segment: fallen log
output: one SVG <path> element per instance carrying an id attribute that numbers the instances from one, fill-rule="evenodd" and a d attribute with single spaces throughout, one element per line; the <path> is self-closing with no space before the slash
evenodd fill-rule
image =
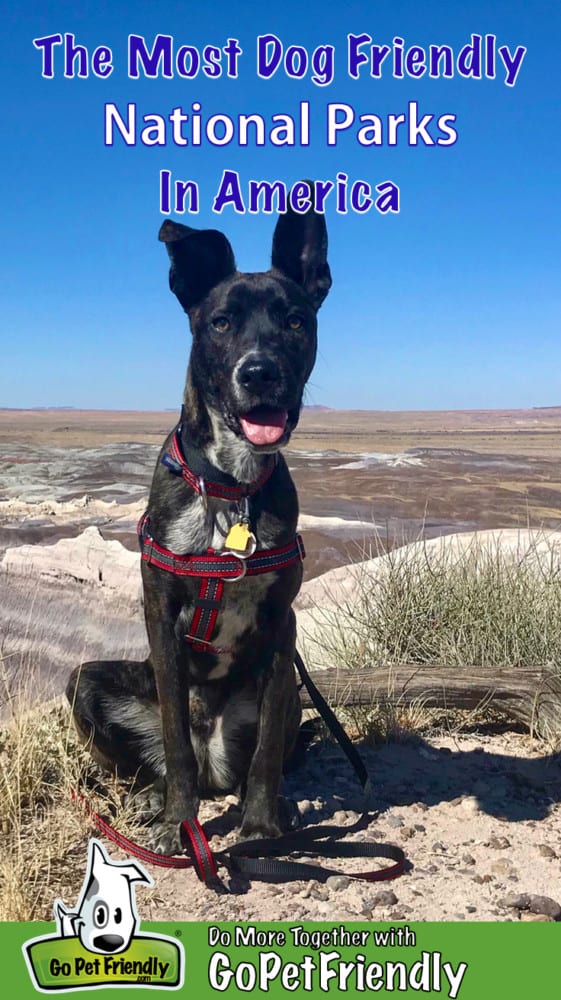
<path id="1" fill-rule="evenodd" d="M 428 707 L 470 709 L 491 705 L 528 726 L 531 731 L 545 738 L 556 738 L 561 735 L 561 676 L 550 668 L 543 667 L 498 669 L 491 667 L 453 667 L 437 665 L 402 664 L 368 669 L 349 670 L 333 668 L 311 672 L 312 680 L 331 705 L 339 707 L 380 704 L 403 705 L 419 702 Z M 301 688 L 302 707 L 313 708 L 313 704 L 306 690 Z"/>

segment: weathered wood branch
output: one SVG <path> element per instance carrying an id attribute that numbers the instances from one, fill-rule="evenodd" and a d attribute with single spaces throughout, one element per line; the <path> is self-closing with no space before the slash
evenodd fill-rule
<path id="1" fill-rule="evenodd" d="M 311 674 L 313 681 L 332 706 L 370 705 L 377 701 L 394 705 L 411 703 L 417 701 L 428 707 L 472 709 L 489 704 L 528 726 L 531 730 L 548 737 L 561 735 L 561 677 L 550 669 L 544 667 L 499 669 L 469 666 L 453 668 L 437 665 L 400 664 L 396 666 L 357 670 L 331 669 L 315 671 Z M 301 693 L 303 707 L 310 708 L 314 706 L 303 687 Z"/>

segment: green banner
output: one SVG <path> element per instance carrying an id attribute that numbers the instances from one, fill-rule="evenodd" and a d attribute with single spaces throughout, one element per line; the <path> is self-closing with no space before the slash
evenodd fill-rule
<path id="1" fill-rule="evenodd" d="M 33 940 L 54 933 L 54 924 L 0 924 L 3 993 L 8 996 L 10 986 L 17 999 L 38 996 L 26 958 L 30 957 L 40 992 L 64 991 L 75 997 L 95 987 L 118 998 L 144 996 L 153 988 L 172 990 L 197 998 L 244 995 L 255 991 L 273 997 L 332 993 L 458 997 L 462 1000 L 485 1000 L 505 995 L 511 1000 L 546 997 L 556 992 L 560 930 L 555 923 L 390 924 L 376 923 L 233 923 L 212 924 L 174 923 L 144 923 L 125 953 L 101 957 L 85 950 L 75 938 Z"/>

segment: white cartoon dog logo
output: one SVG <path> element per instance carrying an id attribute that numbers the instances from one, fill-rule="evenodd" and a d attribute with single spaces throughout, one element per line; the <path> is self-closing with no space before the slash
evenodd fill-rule
<path id="1" fill-rule="evenodd" d="M 91 839 L 89 845 L 87 870 L 78 903 L 73 911 L 67 909 L 59 898 L 54 902 L 54 911 L 59 937 L 77 937 L 88 951 L 103 954 L 116 954 L 127 949 L 139 923 L 135 900 L 134 881 L 153 886 L 153 880 L 140 866 L 132 862 L 112 862 L 99 840 Z"/>

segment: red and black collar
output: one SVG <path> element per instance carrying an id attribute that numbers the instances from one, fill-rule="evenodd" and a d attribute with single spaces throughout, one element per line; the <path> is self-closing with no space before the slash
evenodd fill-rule
<path id="1" fill-rule="evenodd" d="M 277 459 L 276 454 L 268 455 L 264 469 L 258 478 L 248 483 L 238 483 L 230 476 L 206 462 L 200 466 L 201 470 L 191 467 L 200 463 L 191 459 L 191 464 L 187 462 L 182 444 L 182 425 L 180 424 L 174 434 L 169 449 L 161 458 L 162 464 L 173 474 L 181 477 L 197 493 L 202 496 L 209 496 L 230 501 L 239 501 L 247 497 L 251 497 L 261 489 L 270 478 L 275 468 Z"/>

